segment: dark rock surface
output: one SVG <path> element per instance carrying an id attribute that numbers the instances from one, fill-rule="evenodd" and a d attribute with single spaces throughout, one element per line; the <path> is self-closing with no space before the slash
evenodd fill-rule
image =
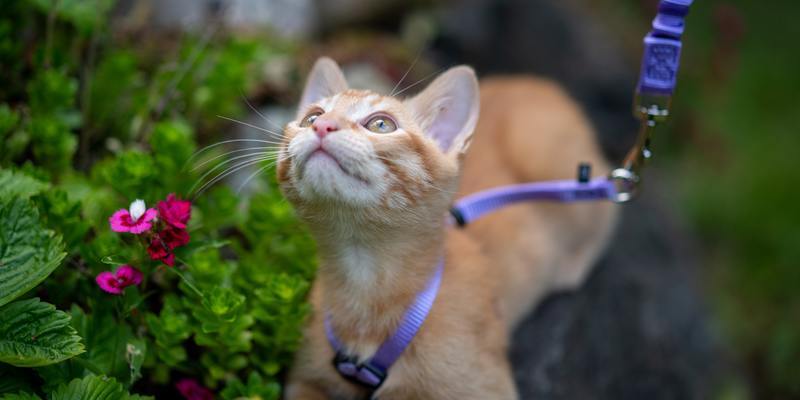
<path id="1" fill-rule="evenodd" d="M 670 214 L 648 195 L 626 206 L 621 223 L 611 247 L 580 290 L 554 295 L 544 301 L 538 308 L 515 332 L 511 356 L 522 399 L 710 399 L 717 371 L 720 366 L 718 350 L 709 329 L 702 297 L 695 282 L 697 264 L 694 255 L 680 238 L 686 235 L 671 222 Z"/>

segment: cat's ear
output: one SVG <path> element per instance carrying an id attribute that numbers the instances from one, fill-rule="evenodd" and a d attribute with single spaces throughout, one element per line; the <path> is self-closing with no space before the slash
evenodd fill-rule
<path id="1" fill-rule="evenodd" d="M 423 91 L 416 96 L 407 101 L 407 105 L 425 134 L 435 140 L 444 153 L 456 152 L 460 154 L 467 150 L 478 119 L 479 109 L 479 91 L 478 82 L 473 69 L 465 66 L 460 66 L 449 69 L 435 80 Z"/>
<path id="2" fill-rule="evenodd" d="M 340 68 L 335 61 L 327 57 L 321 57 L 316 62 L 308 76 L 305 88 L 301 97 L 298 109 L 300 113 L 309 105 L 319 100 L 333 95 L 339 93 L 348 89 L 348 85 L 344 76 Z"/>

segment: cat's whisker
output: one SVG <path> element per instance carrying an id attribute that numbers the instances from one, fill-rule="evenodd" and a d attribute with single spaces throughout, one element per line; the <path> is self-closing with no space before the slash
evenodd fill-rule
<path id="1" fill-rule="evenodd" d="M 241 142 L 253 142 L 271 144 L 276 144 L 274 142 L 258 139 L 232 139 L 219 142 L 206 146 L 192 154 L 187 161 L 186 164 L 187 165 L 194 159 L 201 154 L 215 147 L 230 143 Z"/>
<path id="2" fill-rule="evenodd" d="M 274 131 L 261 127 L 242 121 L 236 119 L 223 116 L 219 115 L 216 117 L 220 118 L 249 127 L 260 131 L 265 132 L 278 137 L 281 137 L 282 135 Z"/>
<path id="3" fill-rule="evenodd" d="M 395 94 L 394 93 L 394 97 L 399 96 L 406 91 L 431 78 L 432 77 L 439 74 L 445 70 L 447 68 L 442 68 L 426 76 L 414 83 L 406 87 Z"/>
<path id="4" fill-rule="evenodd" d="M 259 163 L 265 161 L 265 159 L 256 159 L 254 160 L 247 160 L 227 169 L 222 173 L 217 176 L 200 187 L 194 196 L 195 199 L 202 194 L 205 190 L 209 188 L 214 184 L 218 182 L 228 176 L 240 170 L 245 168 Z"/>
<path id="5" fill-rule="evenodd" d="M 194 189 L 210 175 L 219 170 L 223 167 L 223 170 L 220 174 L 226 171 L 224 168 L 233 168 L 231 167 L 224 167 L 227 164 L 236 160 L 245 157 L 243 156 L 237 156 L 237 157 L 223 162 L 213 167 L 208 171 L 204 173 L 192 187 L 189 192 L 193 192 Z M 250 155 L 244 155 L 253 159 L 257 159 L 266 158 L 267 156 L 255 154 Z M 251 161 L 249 160 L 244 160 L 243 162 Z M 232 166 L 235 167 L 236 165 Z"/>
<path id="6" fill-rule="evenodd" d="M 434 185 L 430 182 L 424 181 L 423 184 L 429 187 L 437 190 L 441 192 L 454 195 L 458 193 L 457 191 L 452 191 L 440 188 Z"/>
<path id="7" fill-rule="evenodd" d="M 240 184 L 236 191 L 237 195 L 240 194 L 241 190 L 254 178 L 258 175 L 263 172 L 274 164 L 275 163 L 267 163 L 269 164 L 263 166 L 257 170 L 252 174 L 246 178 L 242 184 Z"/>
<path id="8" fill-rule="evenodd" d="M 251 154 L 269 154 L 269 149 L 272 149 L 272 147 L 268 147 L 264 146 L 265 147 L 253 147 L 233 150 L 216 156 L 209 159 L 193 167 L 192 172 L 211 162 L 220 158 L 236 153 L 247 151 L 258 151 Z"/>
<path id="9" fill-rule="evenodd" d="M 389 96 L 393 97 L 395 92 L 403 82 L 407 76 L 411 71 L 414 67 L 418 61 L 422 53 L 422 49 L 420 49 L 415 58 L 410 66 L 402 76 L 401 78 L 393 88 Z"/>
<path id="10" fill-rule="evenodd" d="M 273 121 L 264 115 L 255 108 L 244 95 L 244 93 L 242 93 L 242 97 L 243 99 L 252 111 L 254 112 L 267 122 L 279 130 L 282 130 L 283 128 Z"/>

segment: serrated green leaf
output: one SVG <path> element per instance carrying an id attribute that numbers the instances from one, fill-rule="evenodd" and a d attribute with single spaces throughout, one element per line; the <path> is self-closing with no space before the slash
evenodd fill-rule
<path id="1" fill-rule="evenodd" d="M 0 361 L 19 367 L 32 367 L 48 365 L 68 359 L 83 352 L 84 348 L 80 338 L 70 324 L 70 315 L 57 310 L 51 304 L 40 302 L 38 298 L 34 298 L 10 303 L 0 308 Z"/>
<path id="2" fill-rule="evenodd" d="M 42 227 L 37 210 L 29 200 L 21 198 L 0 198 L 0 306 L 4 305 L 37 285 L 47 277 L 61 262 L 65 255 L 64 248 L 61 237 Z"/>
<path id="3" fill-rule="evenodd" d="M 49 400 L 120 400 L 129 399 L 130 397 L 121 384 L 112 378 L 102 377 L 92 375 L 79 379 L 74 379 L 67 385 L 63 385 L 50 395 Z"/>
<path id="4" fill-rule="evenodd" d="M 25 174 L 5 169 L 0 169 L 0 199 L 10 199 L 16 197 L 28 198 L 41 192 L 47 189 L 49 185 Z"/>

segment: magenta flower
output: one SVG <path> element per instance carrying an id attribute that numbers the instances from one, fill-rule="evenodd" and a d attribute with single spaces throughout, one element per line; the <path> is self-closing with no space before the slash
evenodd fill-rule
<path id="1" fill-rule="evenodd" d="M 185 229 L 187 223 L 191 216 L 191 202 L 184 200 L 178 200 L 174 194 L 169 194 L 166 200 L 158 202 L 158 211 L 160 218 L 168 224 L 175 228 L 181 229 Z"/>
<path id="2" fill-rule="evenodd" d="M 131 203 L 129 210 L 121 209 L 117 211 L 108 219 L 112 230 L 116 232 L 129 232 L 135 234 L 140 234 L 149 230 L 152 226 L 151 222 L 156 218 L 157 214 L 156 210 L 152 208 L 147 209 L 143 200 L 137 199 Z"/>
<path id="3" fill-rule="evenodd" d="M 172 249 L 168 248 L 166 244 L 160 237 L 157 233 L 153 237 L 150 244 L 147 249 L 148 254 L 152 260 L 160 260 L 165 264 L 169 266 L 174 266 L 175 255 L 171 251 Z"/>
<path id="4" fill-rule="evenodd" d="M 143 274 L 137 269 L 129 265 L 123 265 L 114 273 L 107 271 L 102 272 L 96 276 L 96 281 L 99 287 L 105 292 L 116 295 L 120 295 L 126 287 L 141 284 Z"/>
<path id="5" fill-rule="evenodd" d="M 184 398 L 188 400 L 213 400 L 215 395 L 208 389 L 199 384 L 196 380 L 185 378 L 177 382 L 175 386 Z"/>
<path id="6" fill-rule="evenodd" d="M 186 230 L 173 228 L 168 228 L 153 235 L 150 244 L 147 249 L 148 254 L 152 260 L 160 260 L 169 266 L 174 266 L 175 255 L 172 251 L 176 248 L 185 245 L 189 243 L 190 237 Z"/>

